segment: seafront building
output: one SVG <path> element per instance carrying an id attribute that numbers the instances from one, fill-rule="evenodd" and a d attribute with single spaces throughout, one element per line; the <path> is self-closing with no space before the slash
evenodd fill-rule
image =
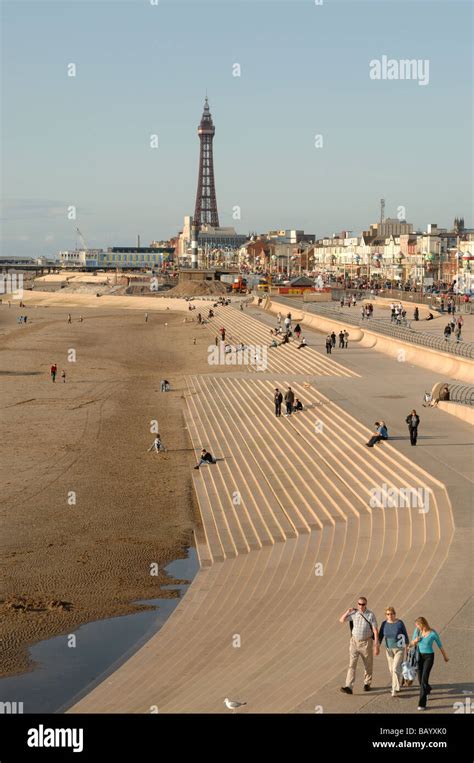
<path id="1" fill-rule="evenodd" d="M 106 250 L 100 249 L 91 249 L 68 251 L 60 251 L 59 256 L 61 266 L 67 268 L 76 267 L 84 269 L 108 269 L 112 268 L 129 269 L 146 269 L 161 268 L 167 261 L 172 260 L 174 253 L 174 246 L 165 246 L 152 245 L 148 247 L 111 247 Z"/>
<path id="2" fill-rule="evenodd" d="M 461 278 L 464 290 L 471 290 L 474 246 L 474 230 L 464 228 L 463 220 L 456 219 L 452 229 L 441 228 L 435 223 L 428 224 L 425 231 L 414 232 L 412 223 L 388 218 L 385 222 L 372 225 L 360 235 L 353 236 L 349 230 L 311 242 L 311 236 L 300 231 L 274 231 L 254 237 L 240 248 L 240 261 L 246 267 L 274 273 L 303 272 L 333 277 L 344 277 L 353 279 L 386 280 L 431 285 L 439 281 L 448 283 Z"/>

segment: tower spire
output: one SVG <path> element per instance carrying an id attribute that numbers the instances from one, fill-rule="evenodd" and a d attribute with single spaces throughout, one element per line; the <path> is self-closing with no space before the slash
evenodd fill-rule
<path id="1" fill-rule="evenodd" d="M 195 207 L 194 222 L 199 228 L 207 224 L 213 227 L 219 227 L 219 223 L 214 179 L 213 156 L 213 140 L 215 129 L 209 107 L 207 89 L 202 117 L 198 129 L 198 133 L 200 140 L 200 155 L 198 184 Z"/>

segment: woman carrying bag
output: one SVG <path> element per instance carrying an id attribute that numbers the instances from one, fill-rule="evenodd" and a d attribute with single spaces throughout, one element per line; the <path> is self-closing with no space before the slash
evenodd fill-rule
<path id="1" fill-rule="evenodd" d="M 396 610 L 392 607 L 387 607 L 385 614 L 387 619 L 382 622 L 379 634 L 379 644 L 385 639 L 386 653 L 390 675 L 392 680 L 391 689 L 392 698 L 400 691 L 402 674 L 402 663 L 405 657 L 409 640 L 405 625 L 402 620 L 396 619 Z"/>
<path id="2" fill-rule="evenodd" d="M 416 646 L 419 652 L 418 675 L 420 686 L 420 693 L 418 709 L 422 711 L 426 709 L 427 699 L 428 695 L 431 691 L 431 687 L 429 683 L 429 677 L 434 661 L 434 654 L 433 643 L 437 644 L 446 662 L 450 661 L 442 645 L 440 638 L 437 632 L 431 628 L 427 621 L 424 617 L 419 617 L 415 622 L 415 629 L 410 646 Z"/>

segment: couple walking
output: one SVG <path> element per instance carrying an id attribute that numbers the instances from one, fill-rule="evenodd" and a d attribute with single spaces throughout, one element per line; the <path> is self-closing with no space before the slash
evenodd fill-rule
<path id="1" fill-rule="evenodd" d="M 404 622 L 397 618 L 394 607 L 387 607 L 385 611 L 386 620 L 382 622 L 379 632 L 375 614 L 367 608 L 367 598 L 362 596 L 357 599 L 357 608 L 351 607 L 342 614 L 338 622 L 350 621 L 351 635 L 349 648 L 350 660 L 345 686 L 341 687 L 341 692 L 352 695 L 357 664 L 360 656 L 363 661 L 365 670 L 364 681 L 364 691 L 370 691 L 371 687 L 373 667 L 373 655 L 378 656 L 383 639 L 385 638 L 386 655 L 391 679 L 391 694 L 393 698 L 401 691 L 402 665 L 410 646 L 416 650 L 417 669 L 420 688 L 418 710 L 426 710 L 427 696 L 431 691 L 429 678 L 434 661 L 434 642 L 438 645 L 446 663 L 449 659 L 443 647 L 438 633 L 431 628 L 425 617 L 417 617 L 412 640 L 410 643 Z"/>

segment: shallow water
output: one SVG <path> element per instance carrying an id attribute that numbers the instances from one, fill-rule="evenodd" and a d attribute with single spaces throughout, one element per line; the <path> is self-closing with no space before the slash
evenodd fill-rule
<path id="1" fill-rule="evenodd" d="M 23 702 L 23 713 L 50 713 L 63 711 L 97 683 L 134 653 L 144 643 L 159 630 L 182 598 L 189 585 L 164 585 L 163 588 L 180 590 L 180 597 L 175 599 L 163 599 L 139 600 L 140 604 L 155 605 L 156 609 L 92 622 L 79 627 L 74 633 L 76 637 L 76 648 L 68 647 L 67 634 L 39 642 L 29 649 L 30 656 L 38 665 L 33 671 L 17 676 L 0 679 L 0 702 Z M 171 577 L 192 581 L 198 570 L 199 565 L 195 548 L 189 548 L 188 557 L 170 563 L 165 569 Z"/>

